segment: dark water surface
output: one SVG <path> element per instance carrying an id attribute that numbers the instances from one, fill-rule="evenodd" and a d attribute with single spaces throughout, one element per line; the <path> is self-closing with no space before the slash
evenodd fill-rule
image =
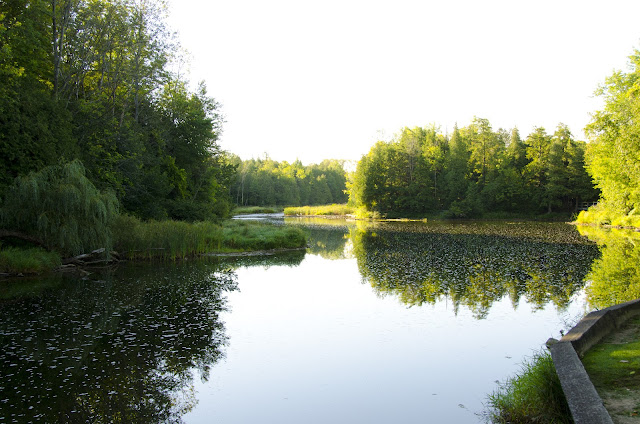
<path id="1" fill-rule="evenodd" d="M 226 259 L 208 258 L 173 264 L 125 264 L 114 270 L 97 270 L 85 280 L 70 276 L 0 281 L 0 422 L 72 422 L 301 423 L 480 422 L 486 395 L 497 388 L 496 382 L 516 372 L 522 359 L 575 322 L 590 308 L 584 293 L 585 279 L 599 253 L 598 247 L 569 225 L 526 223 L 387 223 L 374 225 L 333 220 L 298 220 L 287 220 L 286 225 L 303 225 L 309 233 L 311 246 L 306 251 L 266 257 Z"/>

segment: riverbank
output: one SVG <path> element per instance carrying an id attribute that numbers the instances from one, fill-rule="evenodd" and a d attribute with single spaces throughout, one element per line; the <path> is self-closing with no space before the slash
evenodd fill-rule
<path id="1" fill-rule="evenodd" d="M 0 250 L 0 276 L 9 277 L 58 271 L 72 271 L 89 266 L 106 265 L 122 260 L 144 261 L 157 260 L 178 260 L 203 255 L 223 255 L 262 252 L 273 252 L 280 250 L 302 249 L 306 247 L 307 241 L 305 233 L 299 228 L 277 226 L 267 223 L 227 220 L 219 224 L 210 222 L 190 223 L 182 221 L 142 221 L 132 216 L 121 216 L 117 220 L 113 230 L 113 249 L 100 249 L 70 258 L 62 258 L 60 254 L 54 251 L 47 251 L 41 248 L 9 247 Z"/>

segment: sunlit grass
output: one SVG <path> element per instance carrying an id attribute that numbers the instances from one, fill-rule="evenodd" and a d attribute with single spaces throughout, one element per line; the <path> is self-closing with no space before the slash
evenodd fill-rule
<path id="1" fill-rule="evenodd" d="M 14 274 L 21 273 L 40 273 L 50 271 L 61 265 L 61 260 L 60 255 L 54 252 L 46 251 L 40 248 L 31 248 L 27 249 L 13 248 L 7 248 L 0 251 L 0 272 L 5 272 Z"/>
<path id="2" fill-rule="evenodd" d="M 313 206 L 291 207 L 284 208 L 284 214 L 288 216 L 328 216 L 326 215 L 344 216 L 352 214 L 355 212 L 355 208 L 352 207 L 345 204 L 330 204 L 332 205 Z"/>
<path id="3" fill-rule="evenodd" d="M 533 423 L 572 423 L 570 412 L 550 354 L 542 350 L 523 362 L 521 370 L 517 375 L 506 380 L 497 391 L 488 396 L 489 407 L 488 418 L 493 423 L 510 423 L 514 424 Z"/>
<path id="4" fill-rule="evenodd" d="M 222 234 L 223 239 L 221 251 L 245 251 L 300 248 L 306 246 L 307 239 L 305 234 L 300 228 L 259 223 L 233 220 L 235 221 L 226 222 Z"/>
<path id="5" fill-rule="evenodd" d="M 244 207 L 237 207 L 232 210 L 232 215 L 260 214 L 263 213 L 275 213 L 282 212 L 283 208 L 281 207 L 273 207 L 251 206 Z"/>

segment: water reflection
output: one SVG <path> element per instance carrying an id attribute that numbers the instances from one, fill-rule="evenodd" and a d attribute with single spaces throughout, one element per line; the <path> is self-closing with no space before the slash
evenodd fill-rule
<path id="1" fill-rule="evenodd" d="M 479 320 L 486 317 L 493 303 L 508 295 L 516 309 L 522 297 L 537 308 L 543 308 L 549 301 L 561 309 L 566 307 L 575 293 L 582 289 L 585 277 L 593 260 L 599 256 L 597 247 L 579 234 L 574 227 L 564 224 L 534 223 L 448 222 L 424 223 L 419 222 L 349 223 L 330 220 L 317 228 L 317 224 L 303 223 L 308 227 L 312 246 L 332 246 L 322 257 L 344 257 L 351 243 L 363 279 L 381 296 L 393 295 L 409 306 L 432 304 L 445 299 L 450 302 L 457 313 L 460 306 L 467 306 Z M 333 228 L 329 232 L 324 227 Z"/>
<path id="2" fill-rule="evenodd" d="M 207 380 L 211 365 L 221 358 L 226 340 L 224 327 L 219 317 L 225 303 L 223 292 L 236 289 L 235 272 L 222 270 L 209 262 L 200 261 L 181 265 L 131 266 L 84 281 L 64 276 L 53 277 L 50 283 L 36 282 L 35 291 L 27 294 L 25 281 L 3 282 L 0 309 L 2 320 L 0 324 L 0 400 L 3 420 L 7 422 L 134 422 L 138 423 L 180 422 L 183 414 L 191 409 L 196 401 L 191 389 L 194 375 Z M 15 285 L 23 285 L 23 289 L 16 292 Z"/>
<path id="3" fill-rule="evenodd" d="M 592 307 L 600 309 L 628 301 L 640 298 L 640 233 L 631 230 L 609 229 L 595 227 L 582 226 L 578 227 L 581 234 L 588 236 L 591 240 L 596 241 L 601 251 L 601 257 L 595 260 L 587 277 L 590 282 L 586 290 L 588 300 Z"/>

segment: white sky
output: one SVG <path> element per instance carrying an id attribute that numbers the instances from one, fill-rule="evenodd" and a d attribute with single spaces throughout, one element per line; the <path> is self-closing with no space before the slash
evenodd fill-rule
<path id="1" fill-rule="evenodd" d="M 190 81 L 206 81 L 209 94 L 222 104 L 226 121 L 220 143 L 222 148 L 247 159 L 268 153 L 273 159 L 292 161 L 298 159 L 307 164 L 330 158 L 358 160 L 380 138 L 388 139 L 404 126 L 440 125 L 442 131 L 451 131 L 456 121 L 460 127 L 468 125 L 475 116 L 489 119 L 494 129 L 518 127 L 524 138 L 534 126 L 543 126 L 552 134 L 559 121 L 568 125 L 577 138 L 584 138 L 582 130 L 591 118 L 589 114 L 602 106 L 592 93 L 614 69 L 627 70 L 627 58 L 640 44 L 640 0 L 583 0 L 489 1 L 467 0 L 407 1 L 397 0 L 375 1 L 325 0 L 321 1 L 247 0 L 172 0 L 169 23 L 191 55 Z"/>

